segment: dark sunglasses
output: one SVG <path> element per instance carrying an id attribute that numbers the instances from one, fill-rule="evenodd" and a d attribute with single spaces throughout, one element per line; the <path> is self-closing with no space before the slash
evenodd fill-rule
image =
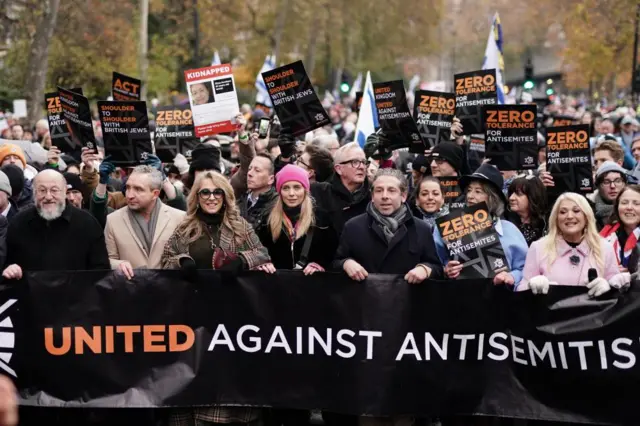
<path id="1" fill-rule="evenodd" d="M 224 192 L 221 188 L 217 188 L 213 190 L 207 189 L 201 189 L 198 193 L 199 197 L 203 200 L 207 200 L 211 198 L 212 194 L 215 199 L 220 199 L 224 198 Z"/>

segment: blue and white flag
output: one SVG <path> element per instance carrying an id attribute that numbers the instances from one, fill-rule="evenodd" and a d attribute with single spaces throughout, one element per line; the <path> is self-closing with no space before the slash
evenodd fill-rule
<path id="1" fill-rule="evenodd" d="M 504 104 L 505 100 L 504 85 L 503 77 L 505 72 L 504 68 L 503 47 L 503 35 L 499 15 L 497 12 L 493 19 L 492 25 L 487 44 L 482 69 L 496 69 L 496 84 L 498 99 L 498 104 Z"/>
<path id="2" fill-rule="evenodd" d="M 275 68 L 275 56 L 267 55 L 263 64 L 261 68 L 256 77 L 255 86 L 257 91 L 256 96 L 256 103 L 259 103 L 271 108 L 273 107 L 272 102 L 262 76 L 262 73 L 269 71 Z"/>
<path id="3" fill-rule="evenodd" d="M 369 71 L 367 73 L 363 93 L 362 101 L 359 113 L 355 135 L 355 141 L 363 148 L 367 138 L 370 134 L 374 133 L 379 126 L 377 110 L 376 108 L 373 87 Z"/>
<path id="4" fill-rule="evenodd" d="M 220 59 L 219 52 L 216 50 L 214 53 L 211 64 L 213 66 L 217 65 L 221 65 L 221 61 Z"/>
<path id="5" fill-rule="evenodd" d="M 362 91 L 362 87 L 363 77 L 362 73 L 358 73 L 357 77 L 354 82 L 351 89 L 350 94 L 349 94 L 351 98 L 355 99 L 356 95 L 356 92 Z"/>

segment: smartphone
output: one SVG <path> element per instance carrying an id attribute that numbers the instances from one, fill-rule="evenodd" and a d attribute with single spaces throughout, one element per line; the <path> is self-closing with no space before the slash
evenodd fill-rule
<path id="1" fill-rule="evenodd" d="M 268 118 L 261 118 L 259 122 L 258 131 L 258 138 L 263 139 L 267 137 L 270 125 L 270 119 Z"/>

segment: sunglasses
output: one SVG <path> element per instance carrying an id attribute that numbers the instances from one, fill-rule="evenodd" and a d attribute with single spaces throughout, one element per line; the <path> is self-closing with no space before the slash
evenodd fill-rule
<path id="1" fill-rule="evenodd" d="M 213 190 L 208 189 L 204 188 L 206 189 L 201 189 L 198 193 L 199 197 L 203 200 L 207 200 L 211 198 L 212 195 L 215 199 L 220 199 L 224 198 L 224 192 L 221 188 L 217 188 Z"/>

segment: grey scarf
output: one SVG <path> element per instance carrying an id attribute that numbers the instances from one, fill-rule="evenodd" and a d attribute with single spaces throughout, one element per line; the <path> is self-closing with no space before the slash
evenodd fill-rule
<path id="1" fill-rule="evenodd" d="M 155 230 L 160 210 L 163 204 L 158 198 L 154 207 L 151 213 L 150 220 L 147 222 L 142 214 L 134 212 L 130 209 L 127 210 L 132 224 L 133 229 L 137 236 L 145 247 L 147 255 L 149 255 L 152 247 Z"/>
<path id="2" fill-rule="evenodd" d="M 369 203 L 367 207 L 367 212 L 381 228 L 388 243 L 392 240 L 399 228 L 410 216 L 407 206 L 404 204 L 395 212 L 390 216 L 384 216 L 374 207 L 373 203 Z"/>
<path id="3" fill-rule="evenodd" d="M 597 219 L 600 219 L 603 223 L 607 223 L 613 211 L 614 206 L 613 203 L 607 203 L 601 196 L 599 190 L 595 195 L 594 199 L 595 209 L 595 215 Z"/>
<path id="4" fill-rule="evenodd" d="M 422 214 L 423 218 L 422 217 L 423 221 L 427 223 L 432 229 L 436 228 L 436 219 L 437 219 L 445 215 L 449 214 L 449 204 L 444 204 L 442 208 L 438 212 L 430 213 L 425 211 L 419 206 L 417 206 L 418 211 Z"/>

